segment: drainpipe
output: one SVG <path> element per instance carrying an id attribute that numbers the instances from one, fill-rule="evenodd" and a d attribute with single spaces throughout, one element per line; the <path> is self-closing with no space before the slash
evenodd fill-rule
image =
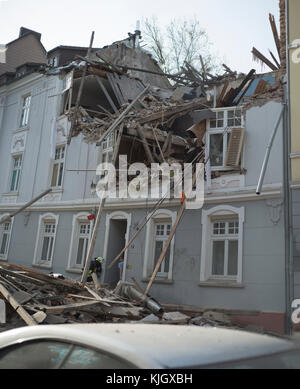
<path id="1" fill-rule="evenodd" d="M 287 61 L 287 85 L 285 97 L 285 101 L 287 102 L 287 109 L 284 116 L 284 130 L 283 143 L 284 151 L 283 155 L 284 167 L 284 202 L 285 224 L 285 268 L 286 290 L 286 318 L 285 327 L 287 334 L 291 335 L 293 331 L 293 324 L 291 320 L 292 310 L 292 302 L 294 299 L 294 272 L 293 249 L 293 229 L 292 196 L 290 184 L 291 182 L 291 161 L 290 157 L 291 151 L 291 128 L 290 95 L 290 56 L 288 50 Z M 289 47 L 290 38 L 289 31 L 289 1 L 287 0 L 286 3 L 286 15 L 287 37 L 287 47 Z"/>

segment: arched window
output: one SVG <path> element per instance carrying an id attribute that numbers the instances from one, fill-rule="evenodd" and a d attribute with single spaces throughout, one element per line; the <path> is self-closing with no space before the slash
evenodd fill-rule
<path id="1" fill-rule="evenodd" d="M 3 260 L 7 260 L 11 235 L 12 227 L 12 222 L 13 221 L 9 220 L 4 223 L 0 225 L 0 259 Z M 4 214 L 6 215 L 1 215 L 1 219 L 7 216 L 9 216 L 9 214 Z"/>
<path id="2" fill-rule="evenodd" d="M 38 231 L 36 244 L 34 258 L 34 265 L 48 268 L 52 267 L 53 256 L 54 252 L 56 236 L 59 215 L 49 214 L 40 215 L 39 222 Z"/>
<path id="3" fill-rule="evenodd" d="M 244 208 L 236 208 L 229 206 L 222 205 L 211 209 L 202 211 L 202 229 L 201 269 L 200 282 L 211 281 L 226 281 L 242 283 L 242 258 L 243 236 Z"/>
<path id="4" fill-rule="evenodd" d="M 84 266 L 86 258 L 93 226 L 93 222 L 88 219 L 89 213 L 85 212 L 81 212 L 73 216 L 72 231 L 69 253 L 68 270 L 71 271 L 81 272 Z"/>
<path id="5" fill-rule="evenodd" d="M 143 279 L 147 279 L 151 276 L 162 251 L 169 237 L 173 225 L 176 219 L 176 212 L 160 209 L 154 213 L 147 225 L 146 236 L 145 255 L 144 260 Z M 165 257 L 157 273 L 156 280 L 172 280 L 173 272 L 173 264 L 174 250 L 175 236 L 172 240 Z"/>

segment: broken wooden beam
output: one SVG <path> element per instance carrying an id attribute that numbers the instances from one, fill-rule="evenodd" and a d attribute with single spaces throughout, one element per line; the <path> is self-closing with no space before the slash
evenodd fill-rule
<path id="1" fill-rule="evenodd" d="M 271 27 L 273 34 L 274 39 L 278 54 L 279 58 L 281 58 L 281 46 L 278 32 L 276 24 L 274 15 L 270 14 L 269 15 L 269 19 Z M 280 66 L 279 67 L 280 69 Z"/>
<path id="2" fill-rule="evenodd" d="M 65 305 L 48 307 L 43 310 L 46 314 L 61 314 L 65 312 L 78 311 L 82 310 L 83 309 L 93 307 L 98 305 L 102 303 L 99 301 L 93 300 L 95 301 L 92 301 L 77 303 Z"/>
<path id="3" fill-rule="evenodd" d="M 12 221 L 11 220 L 11 219 L 23 211 L 36 202 L 48 194 L 52 191 L 51 187 L 50 189 L 48 189 L 36 197 L 32 200 L 27 203 L 23 206 L 17 211 L 9 216 L 7 216 L 2 219 L 0 219 L 0 225 L 6 222 Z"/>
<path id="4" fill-rule="evenodd" d="M 34 318 L 29 314 L 26 311 L 14 298 L 4 286 L 0 283 L 0 292 L 3 296 L 14 309 L 18 314 L 24 321 L 28 326 L 33 326 L 38 324 Z"/>
<path id="5" fill-rule="evenodd" d="M 253 57 L 257 59 L 264 63 L 274 71 L 278 70 L 278 68 L 270 61 L 260 52 L 254 47 L 253 47 L 252 51 Z"/>

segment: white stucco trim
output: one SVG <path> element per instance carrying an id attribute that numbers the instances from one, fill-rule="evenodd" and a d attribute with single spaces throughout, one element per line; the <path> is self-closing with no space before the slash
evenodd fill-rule
<path id="1" fill-rule="evenodd" d="M 44 268 L 50 269 L 52 268 L 53 260 L 55 252 L 55 245 L 57 233 L 57 229 L 59 220 L 59 215 L 56 215 L 52 213 L 45 213 L 47 214 L 40 215 L 39 220 L 37 233 L 34 253 L 33 260 L 33 264 L 34 266 L 38 266 Z M 49 263 L 45 263 L 45 261 L 40 261 L 39 258 L 41 254 L 42 247 L 42 243 L 41 239 L 43 235 L 42 229 L 44 221 L 48 221 L 55 221 L 55 234 L 53 244 L 53 251 L 51 260 Z"/>
<path id="2" fill-rule="evenodd" d="M 106 219 L 105 234 L 103 250 L 103 257 L 105 261 L 106 261 L 108 249 L 109 238 L 110 228 L 110 224 L 111 220 L 126 220 L 127 222 L 126 234 L 125 239 L 126 246 L 128 242 L 130 237 L 131 221 L 132 217 L 130 213 L 128 213 L 121 211 L 116 211 L 106 215 Z M 128 250 L 126 250 L 124 256 L 124 265 L 123 269 L 122 280 L 125 281 L 126 279 L 126 273 L 128 258 Z"/>
<path id="3" fill-rule="evenodd" d="M 79 230 L 78 229 L 78 223 L 83 222 L 89 223 L 87 217 L 92 213 L 88 212 L 80 212 L 74 215 L 73 214 L 72 227 L 72 231 L 69 249 L 67 271 L 75 271 L 77 272 L 81 270 L 74 266 L 74 262 L 75 254 L 77 247 L 77 245 L 75 245 L 75 242 L 78 241 Z M 90 245 L 90 240 L 93 228 L 94 223 L 91 219 L 90 224 L 90 232 L 89 243 Z"/>
<path id="4" fill-rule="evenodd" d="M 202 238 L 201 255 L 200 278 L 200 282 L 205 282 L 209 280 L 211 276 L 211 271 L 210 267 L 211 263 L 210 253 L 211 233 L 210 235 L 211 227 L 211 218 L 214 216 L 238 216 L 239 223 L 238 246 L 238 268 L 237 283 L 240 284 L 242 283 L 243 266 L 243 235 L 245 215 L 245 207 L 237 208 L 227 205 L 221 205 L 215 207 L 208 210 L 202 210 Z"/>
<path id="5" fill-rule="evenodd" d="M 177 217 L 177 211 L 172 211 L 165 209 L 158 209 L 152 216 L 148 222 L 146 228 L 145 250 L 144 255 L 143 275 L 143 279 L 147 279 L 151 276 L 154 269 L 153 259 L 154 255 L 154 225 L 157 220 L 162 219 L 171 219 L 173 227 Z M 173 270 L 174 254 L 175 238 L 175 234 L 170 244 L 170 258 L 169 271 L 168 275 L 167 280 L 173 280 Z"/>

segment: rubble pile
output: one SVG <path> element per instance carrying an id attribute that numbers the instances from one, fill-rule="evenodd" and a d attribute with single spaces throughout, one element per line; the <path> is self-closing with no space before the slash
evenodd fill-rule
<path id="1" fill-rule="evenodd" d="M 104 287 L 97 290 L 91 282 L 84 285 L 76 281 L 57 278 L 53 275 L 48 275 L 26 267 L 9 264 L 1 264 L 0 269 L 0 297 L 6 301 L 6 324 L 0 326 L 1 331 L 26 325 L 48 324 L 81 323 L 122 322 L 130 320 L 141 320 L 152 312 L 141 302 L 123 297 Z M 156 312 L 162 312 L 161 307 L 156 303 L 152 303 L 156 308 Z"/>
<path id="2" fill-rule="evenodd" d="M 202 316 L 188 315 L 178 312 L 165 312 L 161 305 L 151 297 L 146 296 L 133 284 L 126 282 L 119 282 L 115 290 L 110 290 L 104 286 L 96 288 L 93 283 L 83 284 L 73 280 L 67 280 L 60 275 L 49 275 L 27 267 L 4 263 L 0 267 L 0 296 L 6 303 L 6 323 L 0 324 L 0 331 L 3 331 L 27 325 L 68 324 L 85 323 L 121 323 L 125 322 L 163 324 L 208 326 L 213 327 L 228 327 L 233 328 L 229 316 L 216 312 L 204 312 Z"/>

